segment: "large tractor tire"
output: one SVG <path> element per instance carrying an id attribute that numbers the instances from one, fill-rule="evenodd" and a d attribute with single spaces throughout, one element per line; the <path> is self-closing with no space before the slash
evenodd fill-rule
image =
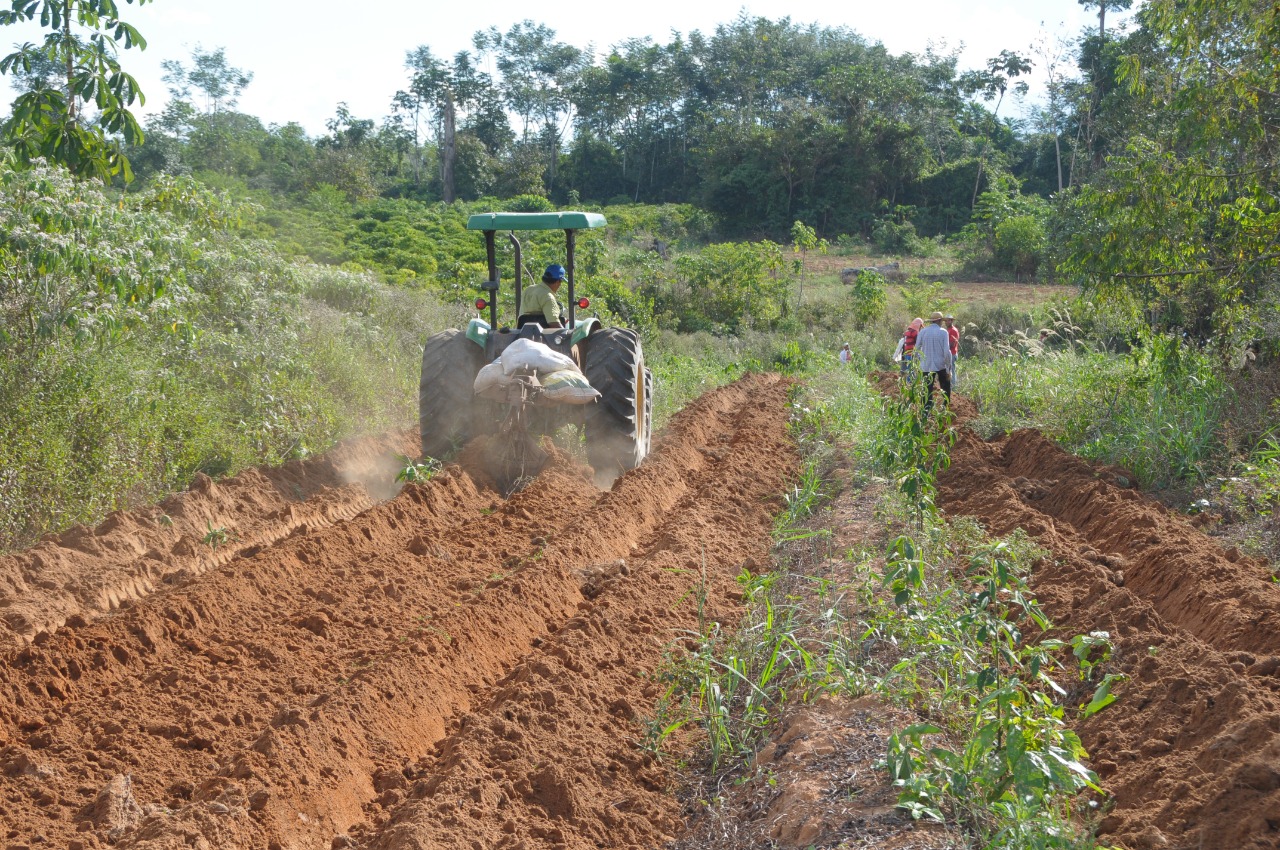
<path id="1" fill-rule="evenodd" d="M 620 328 L 605 328 L 591 335 L 585 342 L 583 357 L 584 372 L 588 381 L 602 396 L 586 411 L 585 432 L 589 462 L 595 471 L 597 484 L 608 487 L 620 473 L 640 465 L 650 449 L 652 398 L 652 376 L 645 367 L 642 349 L 638 336 L 632 331 Z"/>
<path id="2" fill-rule="evenodd" d="M 465 333 L 458 329 L 449 329 L 430 337 L 425 343 L 419 392 L 419 416 L 422 453 L 427 456 L 441 458 L 482 432 L 480 405 L 473 397 L 474 379 L 485 362 L 484 350 L 466 338 Z"/>

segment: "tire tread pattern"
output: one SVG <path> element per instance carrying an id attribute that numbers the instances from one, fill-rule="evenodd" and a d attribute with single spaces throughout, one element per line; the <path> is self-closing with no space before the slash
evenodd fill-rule
<path id="1" fill-rule="evenodd" d="M 468 339 L 460 329 L 448 329 L 429 338 L 425 343 L 419 391 L 419 418 L 421 446 L 424 455 L 437 458 L 445 456 L 454 448 L 479 433 L 476 426 L 478 412 L 473 390 L 475 377 L 485 361 L 484 351 Z"/>
<path id="2" fill-rule="evenodd" d="M 643 355 L 639 339 L 635 332 L 625 328 L 605 328 L 588 337 L 584 359 L 584 373 L 591 384 L 602 396 L 587 414 L 585 428 L 589 461 L 599 471 L 606 467 L 629 469 L 639 464 L 647 453 L 648 447 L 651 395 L 646 392 L 644 409 L 638 423 L 636 377 L 638 369 L 643 369 Z M 651 389 L 651 378 L 648 370 L 643 370 L 646 391 Z"/>

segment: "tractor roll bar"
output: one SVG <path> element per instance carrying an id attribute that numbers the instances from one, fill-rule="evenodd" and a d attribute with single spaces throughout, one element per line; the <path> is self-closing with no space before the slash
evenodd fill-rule
<path id="1" fill-rule="evenodd" d="M 576 235 L 576 229 L 566 229 L 566 273 L 568 284 L 568 327 L 572 329 L 575 325 L 575 310 L 576 306 L 574 281 Z"/>
<path id="2" fill-rule="evenodd" d="M 515 283 L 514 292 L 515 314 L 517 318 L 521 315 L 523 278 L 522 249 L 521 242 L 515 237 L 513 232 L 509 232 L 508 237 L 514 248 L 515 272 Z"/>
<path id="3" fill-rule="evenodd" d="M 489 278 L 482 286 L 489 294 L 490 328 L 497 328 L 497 297 L 499 282 L 499 276 L 497 268 L 495 230 L 484 230 Z"/>

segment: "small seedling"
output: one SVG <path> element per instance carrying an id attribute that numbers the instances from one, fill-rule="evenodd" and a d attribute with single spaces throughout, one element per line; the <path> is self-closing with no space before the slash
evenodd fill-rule
<path id="1" fill-rule="evenodd" d="M 402 467 L 394 480 L 398 483 L 410 483 L 421 484 L 427 482 L 442 470 L 443 466 L 440 461 L 426 456 L 419 462 L 405 456 L 400 456 Z"/>
<path id="2" fill-rule="evenodd" d="M 220 547 L 235 539 L 233 534 L 229 532 L 223 527 L 213 527 L 210 520 L 207 524 L 208 533 L 202 538 L 202 542 L 209 546 L 216 551 Z"/>

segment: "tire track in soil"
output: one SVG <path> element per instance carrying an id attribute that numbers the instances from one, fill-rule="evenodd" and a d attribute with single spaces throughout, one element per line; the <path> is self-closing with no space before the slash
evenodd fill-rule
<path id="1" fill-rule="evenodd" d="M 1076 727 L 1116 805 L 1100 824 L 1103 840 L 1130 848 L 1280 848 L 1280 631 L 1280 594 L 1265 564 L 1226 550 L 1182 518 L 1140 493 L 1117 485 L 1116 474 L 1063 452 L 1036 431 L 1021 431 L 988 443 L 965 431 L 952 450 L 952 466 L 940 478 L 940 506 L 950 516 L 973 515 L 995 536 L 1023 528 L 1053 553 L 1033 571 L 1032 587 L 1062 637 L 1098 629 L 1110 631 L 1116 648 L 1109 668 L 1129 676 L 1116 703 Z M 1092 685 L 1080 685 L 1072 698 L 1087 703 Z"/>
<path id="2" fill-rule="evenodd" d="M 665 778 L 631 742 L 639 733 L 631 714 L 651 703 L 656 688 L 638 675 L 655 667 L 675 630 L 698 626 L 690 590 L 706 559 L 706 613 L 734 617 L 737 606 L 733 575 L 767 557 L 771 511 L 797 461 L 786 435 L 787 383 L 776 376 L 753 376 L 701 398 L 673 420 L 651 458 L 602 495 L 564 458 L 518 495 L 504 501 L 457 468 L 330 528 L 308 529 L 90 622 L 77 621 L 5 655 L 0 670 L 0 828 L 7 846 L 324 848 L 350 830 L 371 846 L 418 847 L 420 818 L 464 785 L 472 805 L 450 833 L 445 818 L 432 818 L 432 846 L 469 846 L 482 833 L 502 846 L 632 846 L 631 837 L 657 840 L 678 828 L 679 810 L 660 793 Z M 473 749 L 473 736 L 499 728 L 511 776 L 473 790 L 466 765 L 499 756 Z M 515 832 L 503 832 L 514 810 L 524 807 Z M 609 798 L 610 789 L 628 789 L 625 801 Z"/>

